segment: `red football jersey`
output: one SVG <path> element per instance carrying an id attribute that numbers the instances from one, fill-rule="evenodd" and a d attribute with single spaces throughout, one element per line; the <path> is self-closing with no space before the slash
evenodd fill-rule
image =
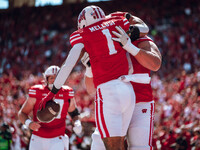
<path id="1" fill-rule="evenodd" d="M 90 60 L 93 76 L 95 86 L 96 88 L 99 84 L 104 83 L 111 80 L 116 79 L 122 75 L 124 75 L 128 74 L 128 62 L 126 56 L 126 51 L 121 47 L 119 42 L 112 41 L 112 37 L 116 37 L 112 34 L 112 31 L 116 31 L 115 26 L 121 26 L 126 32 L 129 28 L 129 24 L 130 25 L 127 19 L 123 17 L 112 17 L 110 18 L 106 18 L 96 23 L 79 30 L 75 31 L 70 37 L 70 42 L 72 46 L 73 46 L 78 43 L 83 43 L 85 49 L 88 53 L 90 58 Z"/>
<path id="2" fill-rule="evenodd" d="M 149 102 L 153 100 L 153 98 L 151 84 L 143 84 L 132 82 L 130 83 L 133 85 L 136 97 L 136 103 L 143 102 Z M 134 70 L 133 74 L 142 73 L 148 73 L 150 77 L 150 72 L 151 72 L 150 70 L 144 67 L 136 60 L 134 56 L 130 55 L 131 61 L 132 61 L 133 69 Z M 153 43 L 152 39 L 147 36 L 140 38 L 133 42 L 132 43 L 137 47 L 140 42 L 147 41 L 152 41 Z"/>
<path id="3" fill-rule="evenodd" d="M 69 103 L 69 99 L 73 98 L 74 97 L 74 93 L 73 89 L 67 86 L 62 86 L 62 87 L 59 91 L 55 96 L 55 100 L 58 104 L 59 103 L 61 109 L 57 117 L 52 121 L 48 123 L 40 123 L 41 126 L 38 131 L 33 131 L 32 133 L 38 136 L 46 138 L 52 138 L 60 135 L 64 135 L 65 133 L 65 124 L 66 116 L 68 112 Z M 37 111 L 39 107 L 39 103 L 49 92 L 49 88 L 48 90 L 47 86 L 41 85 L 34 85 L 36 86 L 32 86 L 29 90 L 29 97 L 36 98 L 36 104 L 34 105 L 33 114 L 33 121 L 38 122 L 39 122 L 36 116 Z"/>

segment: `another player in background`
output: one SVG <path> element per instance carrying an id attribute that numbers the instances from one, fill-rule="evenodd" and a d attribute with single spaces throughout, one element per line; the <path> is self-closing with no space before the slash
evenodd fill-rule
<path id="1" fill-rule="evenodd" d="M 118 42 L 114 42 L 112 39 L 111 31 L 116 30 L 114 26 L 121 26 L 125 31 L 129 31 L 129 23 L 127 19 L 123 17 L 113 17 L 105 18 L 105 15 L 102 9 L 96 6 L 88 6 L 82 10 L 78 18 L 78 26 L 79 30 L 75 31 L 70 37 L 70 41 L 72 46 L 68 57 L 65 62 L 62 66 L 54 82 L 53 88 L 49 94 L 43 99 L 42 104 L 44 108 L 46 103 L 46 102 L 52 99 L 57 92 L 64 83 L 81 55 L 81 52 L 87 51 L 90 56 L 91 66 L 93 68 L 94 82 L 95 86 L 97 89 L 95 105 L 96 115 L 96 124 L 99 130 L 104 143 L 107 150 L 111 150 L 115 149 L 124 150 L 124 141 L 130 122 L 132 114 L 134 110 L 135 100 L 135 96 L 134 91 L 130 83 L 124 82 L 118 79 L 120 76 L 128 74 L 128 62 L 126 57 L 126 53 Z"/>
<path id="2" fill-rule="evenodd" d="M 150 83 L 148 84 L 143 84 L 134 82 L 130 82 L 133 86 L 135 92 L 136 98 L 136 103 L 135 108 L 130 125 L 128 131 L 127 137 L 128 143 L 128 149 L 132 150 L 136 150 L 140 149 L 143 150 L 149 149 L 153 149 L 151 143 L 152 143 L 154 112 L 154 102 Z M 160 68 L 161 64 L 161 55 L 155 43 L 147 36 L 141 37 L 136 40 L 131 38 L 132 44 L 127 34 L 122 29 L 118 28 L 120 33 L 113 33 L 120 38 L 118 39 L 113 39 L 121 42 L 123 46 L 127 44 L 130 46 L 126 46 L 127 50 L 130 54 L 131 65 L 129 73 L 133 75 L 122 76 L 121 79 L 126 82 L 131 81 L 134 75 L 139 74 L 140 77 L 143 74 L 148 74 L 150 77 L 150 71 L 156 71 Z M 92 74 L 90 66 L 88 65 L 89 57 L 85 54 L 82 60 L 83 63 L 86 67 L 86 74 L 85 81 L 86 87 L 88 91 L 93 96 L 96 90 L 95 87 L 94 89 Z M 92 138 L 93 142 L 91 148 L 93 150 L 104 150 L 105 148 L 102 141 L 98 129 L 93 133 Z M 139 48 L 139 52 L 138 50 L 137 48 Z M 135 51 L 136 48 L 136 52 Z"/>
<path id="3" fill-rule="evenodd" d="M 44 73 L 44 77 L 46 82 L 46 85 L 36 85 L 32 86 L 29 90 L 29 97 L 23 105 L 18 114 L 20 121 L 28 127 L 33 131 L 32 134 L 30 141 L 29 150 L 68 150 L 69 148 L 69 139 L 67 135 L 65 134 L 66 124 L 65 122 L 67 113 L 70 115 L 73 121 L 74 127 L 74 132 L 78 134 L 81 132 L 82 128 L 80 120 L 78 118 L 79 113 L 78 112 L 75 101 L 74 97 L 74 93 L 73 89 L 67 86 L 62 86 L 61 90 L 55 95 L 55 97 L 54 101 L 56 101 L 60 106 L 60 111 L 57 117 L 52 121 L 48 123 L 43 123 L 39 122 L 36 116 L 37 111 L 39 107 L 39 104 L 43 97 L 45 97 L 52 88 L 53 83 L 57 74 L 60 69 L 58 66 L 49 66 Z M 31 112 L 33 116 L 33 118 L 30 118 Z"/>

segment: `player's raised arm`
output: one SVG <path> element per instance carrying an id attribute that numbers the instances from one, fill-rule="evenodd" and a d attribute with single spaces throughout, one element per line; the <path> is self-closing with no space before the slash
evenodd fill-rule
<path id="1" fill-rule="evenodd" d="M 84 45 L 81 43 L 77 43 L 79 44 L 75 44 L 70 51 L 70 52 L 67 58 L 61 67 L 59 72 L 56 77 L 55 81 L 54 81 L 52 90 L 48 93 L 48 95 L 44 98 L 43 99 L 40 104 L 40 108 L 45 108 L 46 102 L 52 100 L 54 96 L 59 90 L 65 82 L 68 77 L 70 74 L 75 65 L 79 59 L 80 56 L 83 48 L 84 48 Z"/>
<path id="2" fill-rule="evenodd" d="M 72 49 L 71 49 L 69 54 L 67 58 L 61 67 L 61 68 L 54 82 L 54 86 L 55 90 L 56 90 L 60 89 L 65 82 L 75 65 L 79 59 L 79 58 L 81 54 L 81 52 L 84 46 L 83 44 L 79 43 L 80 44 L 75 44 Z"/>
<path id="3" fill-rule="evenodd" d="M 94 85 L 93 79 L 93 75 L 90 63 L 90 60 L 89 56 L 87 52 L 86 51 L 81 59 L 82 64 L 86 67 L 85 77 L 84 80 L 87 92 L 92 96 L 94 96 L 96 92 L 96 89 Z"/>
<path id="4" fill-rule="evenodd" d="M 74 132 L 78 135 L 82 132 L 82 125 L 80 119 L 79 121 L 79 116 L 80 114 L 78 110 L 76 105 L 75 98 L 71 98 L 73 99 L 70 99 L 70 104 L 68 110 L 68 112 L 73 122 L 72 122 L 74 126 L 73 128 Z"/>
<path id="5" fill-rule="evenodd" d="M 132 40 L 136 40 L 137 38 L 142 37 L 148 34 L 149 30 L 149 28 L 143 20 L 138 17 L 134 16 L 130 13 L 126 12 L 122 12 L 119 11 L 112 13 L 107 16 L 107 17 L 120 16 L 126 17 L 130 24 L 130 28 L 131 28 L 133 34 L 130 36 Z"/>
<path id="6" fill-rule="evenodd" d="M 137 27 L 139 28 L 140 33 L 140 37 L 148 34 L 149 30 L 148 26 L 139 18 L 135 16 L 132 16 L 132 14 L 129 20 L 130 24 L 132 24 Z"/>
<path id="7" fill-rule="evenodd" d="M 133 45 L 130 38 L 124 30 L 123 30 L 120 26 L 115 28 L 119 31 L 118 32 L 112 31 L 112 33 L 118 38 L 111 38 L 115 41 L 116 41 L 120 42 L 123 46 L 123 48 L 136 58 L 139 63 L 145 67 L 153 71 L 157 71 L 160 68 L 162 59 L 161 55 L 158 48 L 153 42 L 149 42 L 149 41 L 144 44 L 140 46 L 140 48 L 137 47 Z"/>

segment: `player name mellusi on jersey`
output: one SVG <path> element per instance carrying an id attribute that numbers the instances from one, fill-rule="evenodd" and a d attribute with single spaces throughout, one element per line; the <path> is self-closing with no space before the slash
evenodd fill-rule
<path id="1" fill-rule="evenodd" d="M 111 20 L 112 21 L 108 21 L 103 23 L 102 24 L 90 27 L 89 28 L 89 29 L 91 32 L 99 30 L 107 27 L 115 25 L 115 22 Z"/>

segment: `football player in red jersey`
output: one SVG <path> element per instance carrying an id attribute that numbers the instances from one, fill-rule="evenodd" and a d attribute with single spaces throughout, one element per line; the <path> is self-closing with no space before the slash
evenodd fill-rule
<path id="1" fill-rule="evenodd" d="M 125 32 L 119 26 L 118 31 L 120 33 L 114 33 L 119 39 L 113 39 L 125 44 L 129 44 L 128 49 L 125 49 L 132 55 L 129 55 L 130 65 L 129 75 L 120 77 L 124 82 L 129 82 L 130 80 L 135 92 L 136 98 L 136 102 L 134 111 L 128 131 L 127 135 L 128 145 L 128 149 L 133 150 L 141 149 L 142 150 L 153 149 L 151 143 L 152 143 L 154 112 L 154 102 L 152 94 L 152 91 L 150 83 L 146 84 L 138 83 L 136 82 L 137 78 L 134 77 L 141 76 L 145 77 L 138 79 L 145 81 L 146 75 L 150 76 L 150 71 L 156 71 L 160 68 L 161 62 L 161 55 L 155 43 L 147 36 L 141 37 L 137 39 L 129 38 Z M 96 90 L 93 84 L 93 76 L 90 65 L 89 67 L 88 63 L 90 57 L 85 53 L 82 59 L 82 63 L 86 66 L 85 81 L 88 93 L 92 94 L 93 96 Z M 91 150 L 104 150 L 105 148 L 102 141 L 100 137 L 99 131 L 96 129 L 92 136 L 92 143 Z M 134 52 L 135 48 L 137 53 Z M 130 39 L 132 42 L 131 44 Z"/>
<path id="2" fill-rule="evenodd" d="M 130 150 L 141 149 L 148 149 L 152 150 L 153 149 L 152 142 L 153 129 L 154 123 L 153 125 L 154 115 L 154 108 L 155 106 L 153 98 L 152 91 L 150 83 L 148 84 L 142 84 L 134 82 L 131 82 L 135 91 L 136 95 L 136 101 L 137 105 L 134 111 L 131 122 L 129 128 L 127 138 L 128 136 L 129 148 Z M 125 82 L 130 81 L 132 81 L 132 76 L 136 74 L 148 74 L 150 77 L 150 72 L 153 71 L 157 71 L 161 67 L 162 57 L 158 48 L 152 39 L 151 39 L 147 36 L 138 39 L 132 42 L 128 35 L 126 33 L 122 28 L 118 28 L 118 34 L 114 31 L 113 31 L 117 38 L 112 39 L 121 43 L 122 43 L 124 49 L 131 54 L 130 56 L 133 67 L 133 75 L 131 75 L 123 76 L 122 78 Z"/>
<path id="3" fill-rule="evenodd" d="M 65 132 L 66 127 L 65 123 L 67 112 L 70 115 L 73 121 L 74 127 L 73 129 L 75 133 L 79 134 L 81 132 L 82 128 L 80 120 L 78 118 L 79 113 L 78 112 L 75 101 L 74 97 L 74 93 L 73 89 L 67 86 L 62 86 L 61 90 L 55 95 L 54 101 L 56 101 L 60 106 L 60 110 L 57 117 L 55 119 L 48 123 L 44 123 L 40 122 L 39 121 L 36 116 L 37 111 L 39 106 L 39 102 L 41 101 L 43 97 L 45 97 L 52 88 L 52 83 L 53 83 L 58 72 L 60 68 L 57 66 L 49 66 L 44 73 L 44 77 L 46 82 L 46 86 L 41 84 L 32 86 L 29 90 L 29 96 L 25 103 L 23 105 L 18 114 L 20 121 L 24 124 L 30 129 L 32 130 L 32 135 L 30 141 L 29 150 L 68 150 L 69 148 L 69 139 Z M 29 118 L 31 113 L 33 114 L 33 118 Z"/>
<path id="4" fill-rule="evenodd" d="M 118 79 L 120 76 L 128 74 L 128 61 L 126 57 L 126 52 L 119 43 L 112 40 L 114 36 L 111 32 L 112 30 L 118 31 L 114 28 L 117 26 L 121 26 L 125 31 L 129 31 L 129 21 L 124 17 L 112 17 L 106 18 L 104 13 L 102 9 L 96 6 L 88 6 L 82 10 L 78 18 L 78 30 L 73 33 L 70 37 L 70 41 L 72 48 L 66 60 L 62 66 L 54 82 L 52 90 L 48 94 L 41 103 L 44 108 L 46 103 L 46 102 L 52 99 L 59 90 L 64 83 L 67 78 L 84 50 L 89 53 L 91 65 L 93 72 L 94 84 L 97 89 L 95 104 L 96 124 L 106 148 L 106 149 L 111 150 L 115 149 L 124 150 L 124 141 L 130 122 L 132 114 L 134 110 L 135 100 L 135 96 L 134 91 L 131 84 L 127 82 L 124 82 Z"/>

